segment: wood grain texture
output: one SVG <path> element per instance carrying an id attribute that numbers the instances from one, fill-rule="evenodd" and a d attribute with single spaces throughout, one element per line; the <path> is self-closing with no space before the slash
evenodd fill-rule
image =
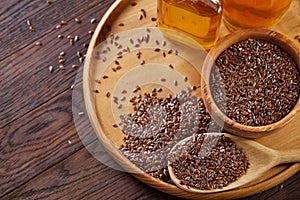
<path id="1" fill-rule="evenodd" d="M 97 24 L 90 24 L 90 19 L 95 17 L 99 20 L 104 13 L 111 2 L 103 3 L 100 1 L 56 1 L 54 5 L 49 5 L 50 8 L 45 8 L 46 12 L 43 9 L 39 9 L 38 3 L 34 4 L 37 8 L 36 13 L 32 11 L 26 6 L 22 12 L 31 13 L 32 24 L 36 20 L 36 26 L 41 29 L 33 33 L 28 30 L 26 22 L 27 18 L 16 19 L 5 31 L 9 31 L 10 27 L 17 27 L 19 22 L 25 25 L 25 30 L 17 30 L 9 34 L 5 33 L 6 37 L 2 36 L 4 46 L 0 45 L 2 49 L 0 56 L 7 56 L 6 50 L 14 51 L 18 48 L 18 51 L 10 55 L 0 62 L 0 74 L 2 75 L 1 84 L 1 88 L 0 127 L 1 127 L 36 108 L 62 92 L 70 88 L 74 80 L 77 70 L 73 70 L 71 64 L 80 64 L 75 52 L 80 51 L 83 55 L 86 50 L 82 45 L 89 42 L 91 36 L 87 32 L 94 29 Z M 66 51 L 66 63 L 64 64 L 67 70 L 59 70 L 58 54 L 62 51 Z M 68 34 L 81 36 L 79 42 L 71 46 L 67 38 Z M 56 30 L 55 26 L 59 23 L 62 18 L 70 22 L 60 30 Z M 20 5 L 17 3 L 7 11 L 11 14 L 18 11 Z M 81 18 L 82 22 L 80 25 L 73 21 L 75 17 Z M 54 72 L 50 74 L 48 68 L 51 64 L 54 68 Z M 56 38 L 58 34 L 63 34 L 65 37 L 61 39 Z M 35 46 L 36 41 L 42 42 L 43 46 Z M 12 40 L 16 45 L 10 48 Z M 27 1 L 30 6 L 35 1 Z M 23 42 L 15 41 L 22 38 Z M 69 6 L 63 6 L 63 2 Z M 24 47 L 18 46 L 20 44 L 24 45 Z M 79 13 L 75 10 L 82 10 Z M 49 23 L 48 19 L 53 19 Z M 89 9 L 88 13 L 85 9 Z M 34 19 L 38 17 L 42 19 Z M 43 2 L 43 5 L 47 3 Z"/>
<path id="2" fill-rule="evenodd" d="M 78 71 L 71 68 L 71 64 L 78 64 L 77 51 L 84 53 L 87 49 L 81 46 L 91 40 L 87 32 L 94 29 L 97 24 L 90 24 L 89 20 L 95 17 L 99 20 L 114 1 L 110 0 L 53 0 L 52 4 L 48 5 L 45 0 L 0 0 L 0 9 L 0 122 L 0 199 L 139 199 L 179 199 L 154 189 L 144 184 L 126 173 L 116 171 L 107 167 L 92 156 L 86 149 L 100 147 L 94 136 L 87 134 L 92 131 L 89 124 L 79 118 L 79 122 L 75 128 L 72 110 L 72 94 L 70 88 Z M 271 199 L 299 199 L 299 184 L 300 174 L 298 173 L 283 183 L 284 187 L 279 191 L 280 185 L 262 193 L 244 199 L 250 200 Z M 67 35 L 71 34 L 80 36 L 80 41 L 72 47 L 66 38 L 60 40 L 55 37 L 59 34 Z M 67 53 L 66 70 L 62 71 L 58 69 L 58 53 L 63 50 Z M 82 136 L 88 144 L 88 148 L 84 148 L 77 133 L 81 129 L 87 131 Z M 112 160 L 100 148 L 99 152 L 106 163 L 113 164 Z M 31 20 L 37 32 L 30 32 L 26 23 L 27 18 Z M 69 23 L 61 29 L 56 31 L 55 26 L 63 19 Z M 84 112 L 78 99 L 76 112 Z M 124 22 L 123 14 L 121 12 L 116 16 L 120 22 Z M 79 24 L 74 22 L 74 17 L 80 17 L 83 23 Z M 54 66 L 54 73 L 49 73 L 48 68 L 49 64 Z M 291 35 L 298 34 L 297 27 L 290 31 Z M 41 41 L 43 46 L 34 46 L 35 41 Z M 152 23 L 149 19 L 140 23 Z M 138 12 L 133 15 L 138 18 Z M 120 31 L 123 27 L 118 27 Z M 287 16 L 293 18 L 296 16 Z"/>

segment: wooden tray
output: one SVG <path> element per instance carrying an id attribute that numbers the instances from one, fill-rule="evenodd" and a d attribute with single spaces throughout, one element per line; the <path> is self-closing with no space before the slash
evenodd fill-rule
<path id="1" fill-rule="evenodd" d="M 96 62 L 93 58 L 95 49 L 105 38 L 110 38 L 112 33 L 116 35 L 124 31 L 144 27 L 155 27 L 156 23 L 152 18 L 156 18 L 156 1 L 150 0 L 136 0 L 136 5 L 132 5 L 133 1 L 127 0 L 117 0 L 110 8 L 102 19 L 97 28 L 90 43 L 84 67 L 83 83 L 85 103 L 90 121 L 99 139 L 106 149 L 112 156 L 124 169 L 143 182 L 163 192 L 180 197 L 192 199 L 230 199 L 246 197 L 263 191 L 271 188 L 282 182 L 297 172 L 300 168 L 300 163 L 277 166 L 269 171 L 257 181 L 253 182 L 242 188 L 225 192 L 208 194 L 197 194 L 184 191 L 173 185 L 165 183 L 154 178 L 143 172 L 124 157 L 118 149 L 123 142 L 122 140 L 124 136 L 121 130 L 112 126 L 115 122 L 114 117 L 110 109 L 113 101 L 112 97 L 107 98 L 107 91 L 111 91 L 118 80 L 123 77 L 114 75 L 114 72 L 106 70 L 98 66 Z M 297 115 L 290 124 L 273 135 L 264 137 L 256 140 L 262 144 L 275 149 L 300 148 L 300 115 Z M 286 15 L 280 23 L 273 28 L 275 30 L 286 35 L 299 46 L 300 46 L 294 38 L 300 31 L 300 17 L 297 11 L 300 10 L 300 1 L 293 1 Z M 130 55 L 126 57 L 122 64 L 128 66 L 140 64 L 138 63 L 132 63 L 134 59 L 130 59 Z M 179 68 L 178 71 L 183 74 L 194 74 L 193 68 Z M 141 20 L 138 19 L 142 8 L 146 11 L 147 17 Z M 223 25 L 221 27 L 221 38 L 229 33 Z M 100 84 L 95 81 L 100 79 L 104 74 L 110 76 Z M 194 77 L 188 80 L 192 84 L 199 83 L 199 77 Z M 150 52 L 147 59 L 152 59 Z M 114 64 L 109 63 L 110 67 Z M 145 90 L 149 89 L 146 85 Z M 202 95 L 196 92 L 198 96 Z M 174 56 L 173 60 L 177 60 Z"/>

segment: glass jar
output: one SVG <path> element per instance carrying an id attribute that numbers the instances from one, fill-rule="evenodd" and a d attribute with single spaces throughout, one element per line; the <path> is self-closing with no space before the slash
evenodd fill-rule
<path id="1" fill-rule="evenodd" d="M 226 27 L 231 31 L 243 28 L 268 28 L 276 24 L 283 16 L 289 7 L 292 0 L 223 0 L 223 8 L 224 6 L 223 16 L 224 22 Z"/>
<path id="2" fill-rule="evenodd" d="M 218 39 L 220 28 L 222 13 L 222 4 L 220 0 L 158 0 L 158 27 L 165 28 L 175 30 L 184 33 L 199 43 L 203 48 L 208 49 L 215 45 Z"/>

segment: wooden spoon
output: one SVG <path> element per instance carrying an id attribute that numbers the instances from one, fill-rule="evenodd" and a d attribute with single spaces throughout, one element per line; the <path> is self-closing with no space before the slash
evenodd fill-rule
<path id="1" fill-rule="evenodd" d="M 300 149 L 288 150 L 283 151 L 275 150 L 271 149 L 260 144 L 252 140 L 247 139 L 223 133 L 209 133 L 220 136 L 223 135 L 229 138 L 236 143 L 237 146 L 243 149 L 249 160 L 249 167 L 244 175 L 235 181 L 224 187 L 220 189 L 201 190 L 184 185 L 181 185 L 179 179 L 177 179 L 171 166 L 169 160 L 168 167 L 169 173 L 172 180 L 176 185 L 182 189 L 190 192 L 201 193 L 209 193 L 220 192 L 240 187 L 254 180 L 259 178 L 267 171 L 275 166 L 280 164 L 287 163 L 300 162 Z M 186 144 L 187 141 L 192 139 L 189 137 L 181 141 L 172 148 L 171 153 L 178 148 L 178 145 Z"/>

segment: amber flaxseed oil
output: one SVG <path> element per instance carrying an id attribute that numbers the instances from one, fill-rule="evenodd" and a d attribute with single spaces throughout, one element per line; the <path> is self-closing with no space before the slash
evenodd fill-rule
<path id="1" fill-rule="evenodd" d="M 224 12 L 223 10 L 224 17 L 224 21 L 227 28 L 232 31 L 233 30 L 245 28 L 268 28 L 279 22 L 289 7 L 292 0 L 223 0 Z"/>
<path id="2" fill-rule="evenodd" d="M 158 23 L 159 27 L 164 28 L 170 29 L 182 32 L 193 39 L 197 41 L 203 48 L 208 49 L 215 45 L 218 39 L 222 14 L 222 6 L 220 0 L 158 0 Z"/>

